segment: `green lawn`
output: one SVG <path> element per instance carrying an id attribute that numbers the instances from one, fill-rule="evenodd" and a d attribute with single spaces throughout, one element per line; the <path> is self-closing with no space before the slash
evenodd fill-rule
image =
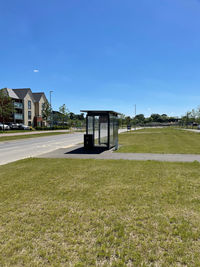
<path id="1" fill-rule="evenodd" d="M 49 136 L 54 135 L 67 134 L 71 132 L 50 132 L 52 133 L 48 133 L 32 134 L 17 135 L 15 136 L 0 136 L 0 142 L 3 141 L 8 141 L 22 139 L 32 138 L 41 137 Z"/>
<path id="2" fill-rule="evenodd" d="M 154 153 L 191 154 L 200 154 L 200 133 L 191 132 L 173 128 L 150 128 L 144 129 L 123 133 L 119 135 L 119 144 L 122 145 L 117 152 L 130 153 Z"/>
<path id="3" fill-rule="evenodd" d="M 192 163 L 178 163 L 123 161 L 60 159 L 27 159 L 0 167 L 0 266 L 200 266 L 200 164 L 196 162 Z"/>
<path id="4" fill-rule="evenodd" d="M 0 134 L 8 134 L 17 133 L 26 132 L 24 133 L 29 132 L 30 132 L 30 131 L 30 130 L 7 130 L 4 131 L 0 130 Z M 31 130 L 31 131 L 32 132 L 35 132 L 35 130 Z"/>

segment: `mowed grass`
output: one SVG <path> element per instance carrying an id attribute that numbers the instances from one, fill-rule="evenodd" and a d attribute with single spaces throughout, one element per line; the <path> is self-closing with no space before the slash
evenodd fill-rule
<path id="1" fill-rule="evenodd" d="M 0 266 L 200 266 L 200 166 L 199 162 L 189 163 L 175 163 L 131 161 L 56 159 L 27 159 L 0 167 Z"/>
<path id="2" fill-rule="evenodd" d="M 119 135 L 119 143 L 121 146 L 117 152 L 130 153 L 166 153 L 171 154 L 169 153 L 176 154 L 200 154 L 200 133 L 191 132 L 183 130 L 172 128 L 149 128 L 128 132 L 123 133 Z"/>
<path id="3" fill-rule="evenodd" d="M 22 139 L 33 138 L 42 137 L 55 135 L 66 134 L 71 133 L 69 132 L 52 132 L 50 133 L 31 134 L 18 135 L 14 136 L 0 136 L 0 142 L 5 141 L 17 140 Z"/>
<path id="4" fill-rule="evenodd" d="M 25 133 L 30 132 L 30 130 L 3 130 L 5 131 L 1 130 L 0 129 L 0 134 L 9 134 L 16 133 L 20 133 L 24 132 Z M 31 130 L 31 132 L 36 132 L 36 130 Z"/>

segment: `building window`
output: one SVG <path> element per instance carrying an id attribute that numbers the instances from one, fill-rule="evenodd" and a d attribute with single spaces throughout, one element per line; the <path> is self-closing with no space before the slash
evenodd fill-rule
<path id="1" fill-rule="evenodd" d="M 31 121 L 28 121 L 28 126 L 31 126 Z"/>
<path id="2" fill-rule="evenodd" d="M 28 111 L 28 119 L 31 120 L 31 111 Z"/>
<path id="3" fill-rule="evenodd" d="M 31 101 L 29 99 L 28 104 L 28 109 L 31 109 Z"/>

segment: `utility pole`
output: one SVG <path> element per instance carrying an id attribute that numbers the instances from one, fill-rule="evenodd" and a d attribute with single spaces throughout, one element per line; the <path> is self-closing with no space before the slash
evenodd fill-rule
<path id="1" fill-rule="evenodd" d="M 136 103 L 135 105 L 135 117 L 136 115 Z"/>
<path id="2" fill-rule="evenodd" d="M 135 118 L 136 116 L 136 103 L 135 105 Z M 135 131 L 136 129 L 136 120 L 135 122 Z"/>
<path id="3" fill-rule="evenodd" d="M 53 91 L 50 91 L 50 110 L 51 108 L 50 117 L 50 126 L 52 126 L 52 106 L 51 99 L 51 95 Z"/>

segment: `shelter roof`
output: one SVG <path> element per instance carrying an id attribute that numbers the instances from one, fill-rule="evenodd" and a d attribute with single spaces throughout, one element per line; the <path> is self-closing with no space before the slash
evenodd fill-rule
<path id="1" fill-rule="evenodd" d="M 97 116 L 99 115 L 112 114 L 116 116 L 121 114 L 115 111 L 109 110 L 82 110 L 79 112 L 84 112 L 89 114 L 87 115 L 97 115 Z"/>

